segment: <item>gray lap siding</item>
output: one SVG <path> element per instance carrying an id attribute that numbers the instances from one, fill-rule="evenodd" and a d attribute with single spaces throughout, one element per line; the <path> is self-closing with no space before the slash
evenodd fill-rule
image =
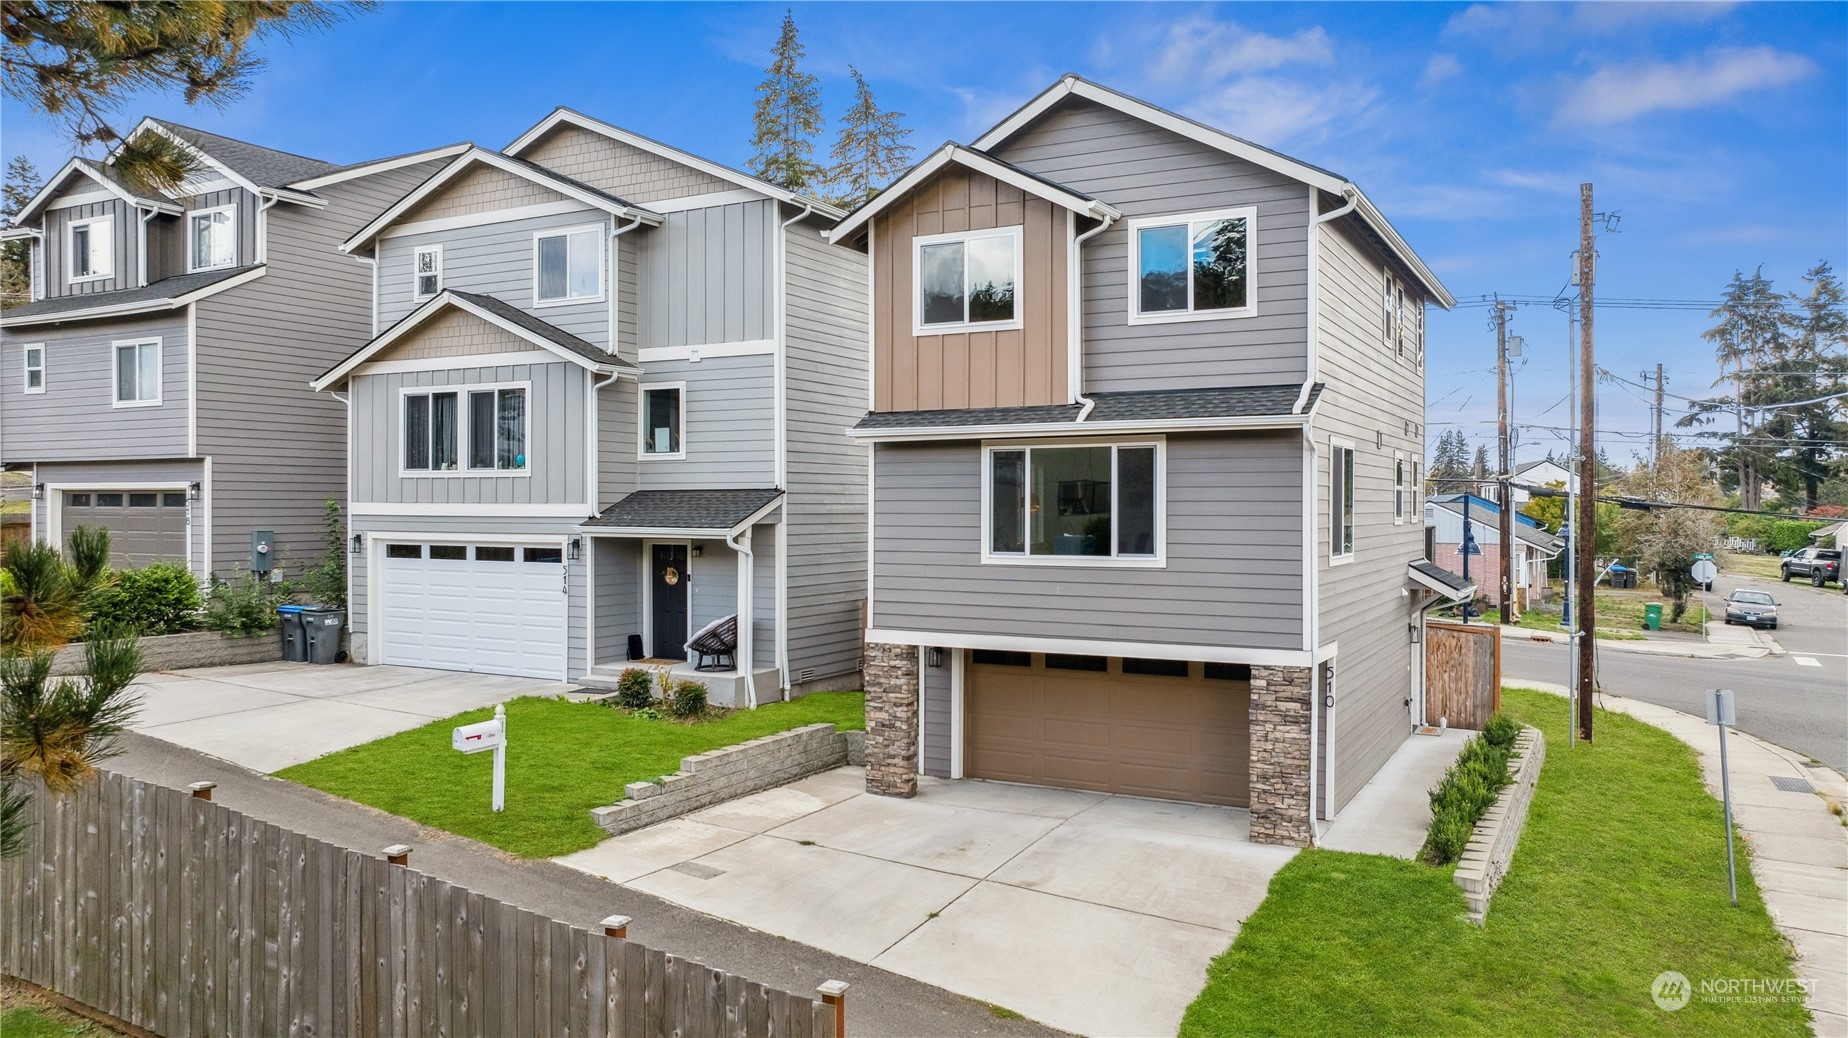
<path id="1" fill-rule="evenodd" d="M 922 445 L 878 445 L 875 456 L 874 581 L 871 626 L 891 630 L 1299 651 L 1303 642 L 1301 437 L 1285 434 L 1170 436 L 1167 441 L 1165 567 L 986 565 L 981 562 L 981 446 L 974 442 Z"/>
<path id="2" fill-rule="evenodd" d="M 0 433 L 0 459 L 9 464 L 37 461 L 107 461 L 188 456 L 190 356 L 186 312 L 182 310 L 125 320 L 7 329 L 0 341 L 0 393 L 4 393 L 3 429 Z M 150 406 L 115 406 L 114 342 L 160 339 L 161 402 Z M 24 394 L 24 347 L 32 344 L 45 345 L 45 392 Z"/>
<path id="3" fill-rule="evenodd" d="M 183 492 L 186 484 L 205 481 L 205 463 L 196 459 L 179 459 L 68 463 L 60 462 L 40 463 L 31 467 L 34 482 L 46 484 L 47 492 L 43 500 L 32 501 L 34 527 L 41 538 L 61 544 L 68 538 L 73 524 L 63 516 L 64 495 L 79 488 L 131 490 L 159 487 L 165 492 Z M 207 541 L 208 501 L 203 497 L 187 504 L 190 535 L 187 555 L 197 577 L 211 574 L 204 555 Z M 234 577 L 239 573 L 230 571 L 219 575 Z"/>

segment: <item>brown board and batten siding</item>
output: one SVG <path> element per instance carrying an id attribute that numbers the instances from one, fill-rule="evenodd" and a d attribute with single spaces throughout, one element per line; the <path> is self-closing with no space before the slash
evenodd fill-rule
<path id="1" fill-rule="evenodd" d="M 1344 218 L 1318 229 L 1318 380 L 1327 384 L 1314 412 L 1311 429 L 1317 453 L 1317 563 L 1320 573 L 1321 642 L 1338 644 L 1332 728 L 1335 746 L 1334 809 L 1339 811 L 1391 755 L 1410 731 L 1416 646 L 1411 644 L 1407 626 L 1415 619 L 1410 600 L 1387 590 L 1405 586 L 1407 565 L 1423 555 L 1423 514 L 1411 505 L 1409 464 L 1423 459 L 1424 383 L 1416 355 L 1401 356 L 1384 342 L 1384 256 Z M 1330 564 L 1331 440 L 1334 436 L 1353 443 L 1355 451 L 1356 545 L 1352 562 Z M 1408 500 L 1403 521 L 1394 522 L 1395 462 L 1401 454 L 1408 464 Z M 1409 294 L 1417 292 L 1416 284 L 1400 270 L 1398 277 Z M 1324 195 L 1324 209 L 1340 204 Z"/>
<path id="2" fill-rule="evenodd" d="M 973 170 L 951 166 L 874 219 L 873 260 L 876 273 L 873 331 L 874 411 L 899 411 L 1069 403 L 1066 264 L 1071 230 L 1067 210 Z M 913 241 L 917 236 L 1011 226 L 1023 227 L 1022 284 L 1015 287 L 1021 329 L 914 336 Z"/>
<path id="3" fill-rule="evenodd" d="M 521 151 L 520 157 L 597 188 L 638 203 L 722 192 L 738 188 L 734 183 L 585 128 L 562 125 Z"/>
<path id="4" fill-rule="evenodd" d="M 1298 181 L 1092 102 L 1070 99 L 994 150 L 998 157 L 1112 204 L 1125 218 L 1084 245 L 1083 313 L 1085 344 L 1085 388 L 1091 392 L 1282 384 L 1304 379 L 1307 331 L 1307 240 L 1309 187 Z M 1256 314 L 1248 317 L 1139 325 L 1129 325 L 1128 220 L 1140 217 L 1183 214 L 1248 206 L 1256 207 Z"/>
<path id="5" fill-rule="evenodd" d="M 894 630 L 1070 639 L 1300 651 L 1303 645 L 1301 439 L 1297 435 L 1261 433 L 1169 436 L 1166 449 L 1166 566 L 984 564 L 982 560 L 981 447 L 973 442 L 911 445 L 881 444 L 876 447 L 873 604 L 870 627 Z"/>

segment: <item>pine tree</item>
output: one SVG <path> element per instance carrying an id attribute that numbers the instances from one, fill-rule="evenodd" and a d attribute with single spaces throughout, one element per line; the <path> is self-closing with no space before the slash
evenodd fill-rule
<path id="1" fill-rule="evenodd" d="M 757 91 L 751 147 L 755 150 L 748 167 L 760 178 L 798 192 L 819 183 L 826 173 L 813 159 L 816 138 L 823 128 L 817 77 L 799 70 L 798 63 L 805 53 L 791 12 L 787 10 L 773 51 L 774 59 Z"/>
<path id="2" fill-rule="evenodd" d="M 31 283 L 29 242 L 23 240 L 0 243 L 0 310 L 30 301 Z M 4 184 L 0 189 L 0 220 L 9 223 L 25 206 L 42 186 L 42 179 L 32 162 L 23 155 L 14 157 L 6 166 Z"/>
<path id="3" fill-rule="evenodd" d="M 1479 482 L 1488 478 L 1492 471 L 1486 445 L 1478 445 L 1471 466 L 1471 474 L 1474 479 Z"/>
<path id="4" fill-rule="evenodd" d="M 1788 295 L 1792 308 L 1784 313 L 1787 348 L 1760 382 L 1766 401 L 1784 405 L 1762 414 L 1759 436 L 1782 442 L 1776 453 L 1781 484 L 1799 492 L 1807 512 L 1819 507 L 1822 485 L 1848 465 L 1848 413 L 1841 411 L 1839 400 L 1817 399 L 1843 391 L 1848 380 L 1848 312 L 1843 285 L 1825 261 L 1803 275 L 1811 291 Z"/>
<path id="5" fill-rule="evenodd" d="M 1441 433 L 1432 458 L 1429 475 L 1429 493 L 1450 493 L 1465 489 L 1470 475 L 1467 442 L 1460 431 L 1452 429 Z"/>
<path id="6" fill-rule="evenodd" d="M 1721 422 L 1729 411 L 1734 414 L 1734 430 L 1710 434 L 1726 445 L 1719 453 L 1737 484 L 1742 506 L 1749 509 L 1760 509 L 1767 461 L 1752 440 L 1758 439 L 1750 408 L 1762 402 L 1764 385 L 1759 373 L 1776 367 L 1786 348 L 1783 299 L 1773 291 L 1772 284 L 1758 269 L 1750 278 L 1737 271 L 1720 306 L 1709 313 L 1721 323 L 1702 334 L 1715 348 L 1723 373 L 1712 385 L 1731 384 L 1732 394 L 1691 402 L 1691 412 L 1676 423 L 1683 427 Z"/>
<path id="7" fill-rule="evenodd" d="M 831 202 L 850 208 L 868 200 L 910 165 L 913 150 L 906 141 L 912 131 L 902 125 L 903 113 L 880 110 L 867 83 L 858 69 L 850 65 L 849 70 L 855 85 L 855 101 L 843 118 L 831 154 L 835 163 L 829 172 Z"/>

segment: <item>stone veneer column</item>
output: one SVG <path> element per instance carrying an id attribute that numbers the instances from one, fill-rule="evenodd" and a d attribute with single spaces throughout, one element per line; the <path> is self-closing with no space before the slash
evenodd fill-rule
<path id="1" fill-rule="evenodd" d="M 864 670 L 866 737 L 866 785 L 869 793 L 908 798 L 917 793 L 920 684 L 918 646 L 870 642 L 866 647 Z"/>
<path id="2" fill-rule="evenodd" d="M 1250 839 L 1255 843 L 1307 846 L 1310 842 L 1309 787 L 1311 740 L 1312 670 L 1305 668 L 1253 666 L 1250 699 Z"/>

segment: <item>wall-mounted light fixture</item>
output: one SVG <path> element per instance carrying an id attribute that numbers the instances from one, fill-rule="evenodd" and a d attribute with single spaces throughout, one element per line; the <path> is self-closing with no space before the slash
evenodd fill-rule
<path id="1" fill-rule="evenodd" d="M 1414 645 L 1421 643 L 1421 627 L 1417 622 L 1407 623 L 1410 643 Z"/>
<path id="2" fill-rule="evenodd" d="M 42 501 L 45 497 L 46 487 L 44 483 L 40 482 L 33 485 L 32 499 L 36 501 Z"/>
<path id="3" fill-rule="evenodd" d="M 573 561 L 579 560 L 581 556 L 582 544 L 582 537 L 573 537 L 568 542 L 568 558 Z"/>
<path id="4" fill-rule="evenodd" d="M 699 558 L 703 557 L 703 546 L 696 544 L 690 547 L 690 558 Z"/>
<path id="5" fill-rule="evenodd" d="M 927 651 L 927 658 L 928 666 L 932 668 L 941 668 L 944 664 L 944 652 L 941 648 L 933 647 Z"/>
<path id="6" fill-rule="evenodd" d="M 202 493 L 202 484 L 196 480 L 188 484 L 187 491 L 187 499 L 190 501 L 198 501 Z"/>
<path id="7" fill-rule="evenodd" d="M 356 533 L 350 537 L 350 553 L 357 556 L 363 552 L 364 542 L 364 538 L 362 534 Z"/>

